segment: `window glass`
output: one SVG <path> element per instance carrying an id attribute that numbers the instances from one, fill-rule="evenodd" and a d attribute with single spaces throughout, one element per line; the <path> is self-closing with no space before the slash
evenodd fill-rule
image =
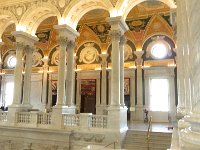
<path id="1" fill-rule="evenodd" d="M 159 59 L 166 57 L 168 51 L 167 50 L 166 46 L 164 44 L 160 43 L 156 43 L 156 44 L 152 46 L 151 51 L 152 56 Z"/>
<path id="2" fill-rule="evenodd" d="M 10 68 L 14 68 L 16 65 L 16 57 L 13 55 L 9 57 L 7 63 L 8 67 Z"/>
<path id="3" fill-rule="evenodd" d="M 13 98 L 14 86 L 14 82 L 7 82 L 5 86 L 5 107 L 7 107 L 7 106 L 12 104 Z"/>
<path id="4" fill-rule="evenodd" d="M 151 79 L 150 82 L 150 109 L 153 111 L 169 111 L 169 105 L 168 107 L 169 99 L 169 90 L 168 79 Z"/>

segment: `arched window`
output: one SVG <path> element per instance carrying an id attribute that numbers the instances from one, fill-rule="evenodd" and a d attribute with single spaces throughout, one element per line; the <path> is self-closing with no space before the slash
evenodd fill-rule
<path id="1" fill-rule="evenodd" d="M 16 61 L 16 56 L 14 55 L 10 55 L 7 60 L 7 66 L 10 68 L 14 68 L 16 65 L 17 59 Z"/>

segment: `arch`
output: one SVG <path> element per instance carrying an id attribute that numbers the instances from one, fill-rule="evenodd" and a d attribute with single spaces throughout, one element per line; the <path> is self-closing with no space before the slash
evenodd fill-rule
<path id="1" fill-rule="evenodd" d="M 176 52 L 174 51 L 175 45 L 175 43 L 173 39 L 168 35 L 161 33 L 157 33 L 155 34 L 150 35 L 152 36 L 148 36 L 143 43 L 142 47 L 142 51 L 143 49 L 144 51 L 143 59 L 146 60 L 156 59 L 154 58 L 151 56 L 150 56 L 148 48 L 151 45 L 156 45 L 154 44 L 158 42 L 156 41 L 165 41 L 161 43 L 167 43 L 167 46 L 168 44 L 170 48 L 169 48 L 167 56 L 166 56 L 163 58 L 161 59 L 172 59 L 176 56 Z"/>
<path id="2" fill-rule="evenodd" d="M 0 39 L 2 35 L 6 28 L 10 25 L 14 23 L 16 25 L 17 25 L 18 21 L 14 14 L 7 10 L 0 10 Z"/>
<path id="3" fill-rule="evenodd" d="M 143 48 L 145 43 L 152 37 L 157 36 L 164 36 L 169 38 L 173 43 L 175 45 L 176 42 L 174 40 L 171 36 L 163 32 L 156 32 L 158 33 L 153 33 L 149 35 L 146 37 L 145 38 L 143 41 L 142 48 Z M 174 48 L 175 48 L 175 47 L 174 46 Z"/>
<path id="4" fill-rule="evenodd" d="M 63 18 L 64 18 L 66 24 L 68 24 L 70 26 L 75 29 L 77 25 L 77 24 L 83 15 L 92 10 L 99 9 L 103 9 L 109 11 L 109 14 L 112 11 L 113 7 L 110 1 L 108 0 L 86 0 L 82 1 L 78 0 L 73 0 L 65 10 L 63 14 Z"/>
<path id="5" fill-rule="evenodd" d="M 139 4 L 143 2 L 147 1 L 149 0 L 127 0 L 125 4 L 123 3 L 125 2 L 121 2 L 120 4 L 120 1 L 117 5 L 118 8 L 117 9 L 121 11 L 121 15 L 123 16 L 124 20 L 125 20 L 128 14 L 131 10 L 132 8 Z M 176 6 L 174 0 L 155 0 L 158 1 L 163 2 L 165 4 L 171 8 L 171 9 L 176 8 Z"/>
<path id="6" fill-rule="evenodd" d="M 59 21 L 61 17 L 61 15 L 58 9 L 53 5 L 46 2 L 43 2 L 42 4 L 38 6 L 37 4 L 30 7 L 24 14 L 20 20 L 19 25 L 19 27 L 25 28 L 23 29 L 16 29 L 19 30 L 23 30 L 28 33 L 34 36 L 37 29 L 41 22 L 45 20 L 47 18 L 52 16 L 56 16 Z"/>

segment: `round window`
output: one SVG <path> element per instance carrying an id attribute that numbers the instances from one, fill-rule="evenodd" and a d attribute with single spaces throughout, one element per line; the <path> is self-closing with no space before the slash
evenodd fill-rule
<path id="1" fill-rule="evenodd" d="M 14 68 L 16 65 L 16 57 L 13 55 L 9 57 L 7 61 L 7 66 L 10 68 Z"/>
<path id="2" fill-rule="evenodd" d="M 152 46 L 151 51 L 151 55 L 156 58 L 158 59 L 162 59 L 162 58 L 166 57 L 166 56 L 168 52 L 166 45 L 165 45 L 162 43 L 156 43 L 156 44 Z"/>

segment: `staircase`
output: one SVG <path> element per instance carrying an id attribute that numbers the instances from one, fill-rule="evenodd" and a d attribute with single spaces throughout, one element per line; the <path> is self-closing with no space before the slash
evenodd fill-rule
<path id="1" fill-rule="evenodd" d="M 171 138 L 172 134 L 171 133 L 153 132 L 150 133 L 149 144 L 147 141 L 147 131 L 146 131 L 128 130 L 126 136 L 124 143 L 123 148 L 129 150 L 168 150 L 166 149 L 170 148 L 171 142 Z"/>

